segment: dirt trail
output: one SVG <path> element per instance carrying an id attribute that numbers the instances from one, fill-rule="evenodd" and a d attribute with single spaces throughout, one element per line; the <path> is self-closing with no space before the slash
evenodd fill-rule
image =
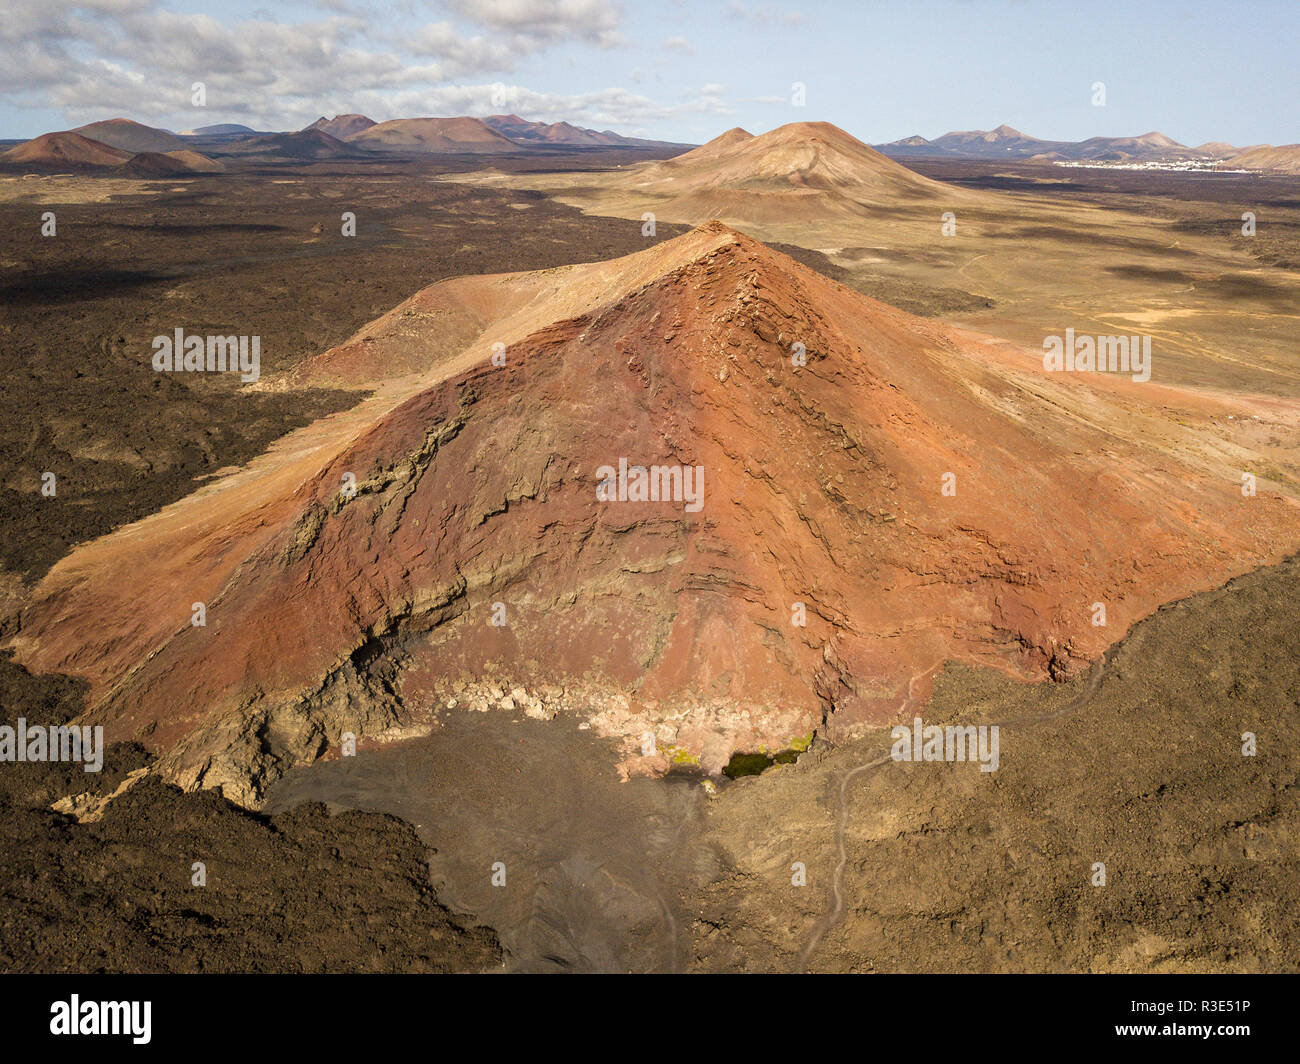
<path id="1" fill-rule="evenodd" d="M 814 929 L 800 955 L 800 968 L 807 965 L 826 933 L 843 919 L 845 908 L 842 887 L 843 875 L 848 858 L 845 840 L 845 831 L 848 815 L 848 796 L 850 784 L 860 775 L 889 763 L 892 759 L 891 754 L 884 754 L 842 774 L 838 790 L 838 805 L 836 825 L 836 844 L 838 860 L 832 876 L 831 887 L 833 902 L 830 912 Z M 1100 685 L 1107 659 L 1104 655 L 1091 669 L 1086 689 L 1063 708 L 991 723 L 1003 730 L 1016 727 L 1027 727 L 1060 718 L 1085 706 L 1095 694 Z M 915 675 L 908 687 L 908 692 L 899 708 L 898 718 L 905 721 L 916 700 L 913 691 L 916 682 L 929 673 Z"/>

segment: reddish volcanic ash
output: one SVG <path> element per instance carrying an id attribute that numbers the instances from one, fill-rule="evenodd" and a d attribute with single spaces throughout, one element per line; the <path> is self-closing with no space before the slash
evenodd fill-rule
<path id="1" fill-rule="evenodd" d="M 267 780 L 323 753 L 346 730 L 369 736 L 422 724 L 434 706 L 515 705 L 537 715 L 576 712 L 627 738 L 630 755 L 650 730 L 662 751 L 718 769 L 734 750 L 779 749 L 817 729 L 889 720 L 945 659 L 992 665 L 1032 680 L 1075 672 L 1157 606 L 1282 556 L 1300 543 L 1296 504 L 1267 486 L 1245 499 L 1239 485 L 1250 460 L 1215 424 L 1227 412 L 1260 416 L 1278 436 L 1298 431 L 1300 406 L 1273 400 L 1223 400 L 1110 377 L 1044 373 L 1039 355 L 919 319 L 868 299 L 715 222 L 622 260 L 525 274 L 457 279 L 428 288 L 298 374 L 304 382 L 387 380 L 362 406 L 293 434 L 256 463 L 150 518 L 72 552 L 35 590 L 14 643 L 24 665 L 79 674 L 92 683 L 88 720 L 160 751 L 169 777 L 255 805 Z M 704 503 L 599 501 L 598 468 L 628 463 L 704 469 Z M 191 603 L 206 602 L 207 627 L 190 625 Z M 1093 627 L 1093 602 L 1106 603 L 1107 626 Z"/>

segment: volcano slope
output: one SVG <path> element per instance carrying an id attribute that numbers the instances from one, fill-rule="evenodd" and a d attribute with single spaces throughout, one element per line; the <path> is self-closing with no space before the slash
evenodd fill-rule
<path id="1" fill-rule="evenodd" d="M 801 121 L 756 136 L 734 129 L 675 159 L 595 174 L 456 174 L 446 181 L 541 190 L 590 214 L 696 225 L 715 218 L 758 239 L 819 251 L 853 287 L 889 302 L 1031 347 L 1071 326 L 1080 334 L 1149 334 L 1162 351 L 1156 380 L 1204 388 L 1292 396 L 1300 393 L 1300 368 L 1294 341 L 1300 297 L 1300 270 L 1265 268 L 1252 255 L 1269 235 L 1287 233 L 1296 198 L 1294 190 L 1243 189 L 1244 203 L 1218 202 L 1210 226 L 1189 231 L 1179 211 L 1163 208 L 1160 196 L 1103 196 L 1100 206 L 1065 197 L 1081 187 L 1048 164 L 1009 180 L 1010 189 L 971 188 L 925 177 L 884 156 L 831 123 Z M 1244 207 L 1259 215 L 1261 239 L 1240 235 Z"/>
<path id="2" fill-rule="evenodd" d="M 186 788 L 211 787 L 250 807 L 286 769 L 331 753 L 345 733 L 385 740 L 426 732 L 441 709 L 523 708 L 533 717 L 572 713 L 624 741 L 624 771 L 656 773 L 684 763 L 717 773 L 735 752 L 801 747 L 819 729 L 841 736 L 923 704 L 931 675 L 946 661 L 993 666 L 1020 678 L 1071 677 L 1158 605 L 1282 557 L 1300 542 L 1296 502 L 1256 464 L 1269 441 L 1294 464 L 1300 405 L 1282 399 L 1237 397 L 1232 402 L 1124 378 L 1045 373 L 1038 355 L 921 320 L 867 298 L 720 224 L 715 223 L 619 260 L 531 273 L 460 278 L 432 286 L 300 369 L 293 384 L 376 384 L 373 398 L 286 437 L 265 456 L 152 517 L 73 551 L 34 589 L 12 642 L 19 662 L 34 671 L 71 673 L 90 683 L 85 723 L 104 724 L 108 740 L 135 739 L 160 755 L 158 771 Z M 657 501 L 611 501 L 601 485 L 620 464 L 668 471 L 661 483 L 686 489 Z M 1242 495 L 1243 470 L 1260 472 L 1258 494 Z"/>
<path id="3" fill-rule="evenodd" d="M 42 166 L 69 166 L 102 167 L 118 166 L 132 159 L 132 153 L 91 139 L 74 132 L 68 131 L 47 134 L 16 146 L 0 154 L 0 161 Z"/>

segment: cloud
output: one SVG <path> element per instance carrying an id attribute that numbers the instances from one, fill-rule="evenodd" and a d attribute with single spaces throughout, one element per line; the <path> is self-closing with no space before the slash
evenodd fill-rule
<path id="1" fill-rule="evenodd" d="M 618 128 L 620 132 L 639 135 L 651 124 L 693 115 L 726 115 L 733 111 L 718 98 L 700 93 L 678 104 L 666 105 L 623 88 L 608 88 L 577 94 L 541 92 L 524 86 L 496 84 L 455 85 L 386 96 L 382 104 L 375 100 L 365 112 L 373 118 L 434 114 L 463 114 L 483 116 L 504 111 L 519 113 L 534 120 L 552 122 L 567 120 L 577 125 L 598 128 Z"/>
<path id="2" fill-rule="evenodd" d="M 516 41 L 479 35 L 465 38 L 452 23 L 444 21 L 423 25 L 414 34 L 402 35 L 401 44 L 413 55 L 435 58 L 448 76 L 462 76 L 476 72 L 512 70 L 517 61 L 529 50 Z"/>
<path id="3" fill-rule="evenodd" d="M 803 13 L 796 11 L 782 12 L 773 5 L 763 4 L 748 6 L 739 0 L 729 0 L 728 13 L 732 18 L 744 20 L 760 26 L 778 23 L 788 26 L 797 26 L 805 23 L 807 19 Z"/>
<path id="4" fill-rule="evenodd" d="M 678 53 L 685 55 L 695 55 L 695 49 L 685 37 L 679 36 L 675 36 L 664 40 L 663 45 L 665 50 Z"/>
<path id="5" fill-rule="evenodd" d="M 418 114 L 489 113 L 493 76 L 510 75 L 525 58 L 569 43 L 608 49 L 620 43 L 621 6 L 608 0 L 442 0 L 441 19 L 427 20 L 427 5 L 400 0 L 374 8 L 374 0 L 317 0 L 301 21 L 280 23 L 262 17 L 226 22 L 204 13 L 165 11 L 158 0 L 7 0 L 5 17 L 0 22 L 0 87 L 11 106 L 60 109 L 71 124 L 115 114 L 182 128 L 224 120 L 242 121 L 263 128 L 293 128 L 325 112 L 363 110 L 378 119 Z M 609 125 L 654 122 L 689 110 L 710 111 L 724 106 L 716 99 L 666 106 L 617 86 L 574 94 L 542 93 L 518 86 L 516 108 L 552 120 L 565 118 Z M 205 84 L 207 108 L 197 114 L 190 97 L 194 82 Z M 395 11 L 408 13 L 405 20 L 386 17 Z"/>
<path id="6" fill-rule="evenodd" d="M 584 40 L 602 47 L 611 47 L 624 41 L 618 30 L 622 18 L 621 6 L 608 0 L 447 0 L 447 5 L 467 20 L 497 32 L 511 34 L 523 40 L 541 42 L 569 39 Z"/>

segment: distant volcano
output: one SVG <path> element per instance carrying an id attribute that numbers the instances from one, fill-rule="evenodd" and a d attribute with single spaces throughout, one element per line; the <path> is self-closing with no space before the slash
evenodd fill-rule
<path id="1" fill-rule="evenodd" d="M 922 320 L 869 299 L 716 222 L 623 259 L 524 274 L 466 277 L 433 285 L 300 370 L 295 383 L 375 386 L 375 397 L 291 435 L 251 466 L 136 524 L 73 551 L 34 590 L 12 645 L 28 668 L 77 674 L 91 683 L 85 723 L 103 723 L 110 739 L 137 739 L 161 754 L 160 771 L 186 787 L 218 786 L 232 799 L 255 806 L 269 780 L 336 747 L 343 732 L 394 738 L 429 725 L 433 712 L 513 706 L 538 716 L 573 715 L 625 740 L 627 771 L 663 771 L 676 762 L 718 771 L 736 751 L 782 750 L 812 735 L 908 714 L 927 697 L 929 677 L 947 659 L 997 667 L 1029 680 L 1073 675 L 1157 606 L 1283 556 L 1300 545 L 1300 508 L 1263 484 L 1257 498 L 1243 498 L 1239 472 L 1251 459 L 1217 430 L 1213 419 L 1248 411 L 1295 430 L 1300 404 L 1235 397 L 1232 404 L 1126 378 L 1048 373 L 1034 353 Z M 793 143 L 785 175 L 834 173 L 845 152 Z M 867 151 L 851 153 L 890 180 L 906 180 Z"/>
<path id="2" fill-rule="evenodd" d="M 60 165 L 106 167 L 119 166 L 132 158 L 132 152 L 115 148 L 71 131 L 48 133 L 16 146 L 0 155 L 0 161 L 45 166 Z"/>
<path id="3" fill-rule="evenodd" d="M 190 151 L 178 151 L 166 153 L 141 152 L 130 158 L 120 169 L 124 175 L 143 178 L 177 176 L 198 173 L 212 173 L 224 171 L 224 166 L 198 152 Z"/>
<path id="4" fill-rule="evenodd" d="M 685 154 L 606 177 L 601 187 L 611 195 L 621 195 L 629 210 L 640 196 L 661 217 L 698 223 L 713 217 L 753 223 L 797 222 L 804 218 L 863 217 L 901 207 L 954 206 L 981 201 L 981 194 L 925 178 L 827 122 L 791 123 L 756 137 L 737 127 Z"/>
<path id="5" fill-rule="evenodd" d="M 420 118 L 398 119 L 376 124 L 349 135 L 349 143 L 372 150 L 417 153 L 482 153 L 519 151 L 517 144 L 478 118 L 466 117 L 447 118 Z"/>
<path id="6" fill-rule="evenodd" d="M 365 158 L 367 153 L 340 140 L 319 128 L 310 128 L 306 130 L 292 133 L 273 133 L 240 140 L 228 145 L 223 149 L 227 154 L 249 156 L 262 159 L 297 160 L 346 158 Z"/>
<path id="7" fill-rule="evenodd" d="M 71 131 L 115 148 L 134 153 L 147 152 L 159 154 L 187 149 L 189 145 L 181 138 L 165 130 L 152 127 L 124 118 L 115 118 L 85 125 Z"/>
<path id="8" fill-rule="evenodd" d="M 529 121 L 513 114 L 489 116 L 482 120 L 487 125 L 516 143 L 530 147 L 677 147 L 666 142 L 626 137 L 609 130 L 600 131 L 579 127 L 564 121 L 549 123 Z"/>
<path id="9" fill-rule="evenodd" d="M 1300 173 L 1300 143 L 1275 147 L 1268 145 L 1257 146 L 1232 154 L 1227 165 L 1251 169 L 1270 170 L 1295 174 Z"/>
<path id="10" fill-rule="evenodd" d="M 339 140 L 345 140 L 376 125 L 374 121 L 366 116 L 359 114 L 344 114 L 328 119 L 322 116 L 302 131 L 319 130 Z"/>

